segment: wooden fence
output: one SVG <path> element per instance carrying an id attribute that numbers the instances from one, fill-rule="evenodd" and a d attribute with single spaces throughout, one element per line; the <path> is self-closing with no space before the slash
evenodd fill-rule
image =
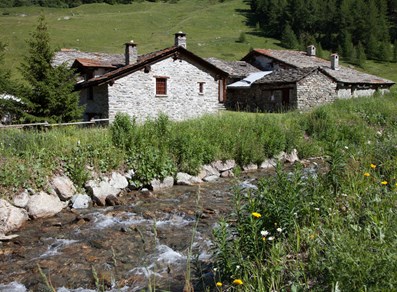
<path id="1" fill-rule="evenodd" d="M 65 126 L 77 125 L 78 126 L 95 126 L 106 125 L 109 123 L 109 119 L 92 119 L 92 120 L 84 122 L 80 122 L 64 123 L 51 124 L 47 122 L 38 123 L 24 124 L 20 124 L 6 125 L 0 124 L 0 129 L 21 128 L 31 128 L 35 127 L 40 128 L 50 127 Z"/>

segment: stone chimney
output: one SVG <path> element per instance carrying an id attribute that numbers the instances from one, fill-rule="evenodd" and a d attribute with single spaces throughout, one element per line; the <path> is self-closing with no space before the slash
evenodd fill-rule
<path id="1" fill-rule="evenodd" d="M 335 70 L 339 70 L 339 58 L 338 54 L 334 53 L 336 54 L 332 54 L 331 57 L 331 69 Z"/>
<path id="2" fill-rule="evenodd" d="M 186 33 L 184 33 L 180 31 L 181 32 L 175 33 L 175 44 L 173 45 L 177 46 L 180 46 L 186 49 L 187 45 L 186 44 Z"/>
<path id="3" fill-rule="evenodd" d="M 307 47 L 307 55 L 310 56 L 316 56 L 316 47 L 313 45 L 311 45 Z"/>
<path id="4" fill-rule="evenodd" d="M 125 65 L 127 65 L 132 64 L 137 62 L 138 57 L 137 44 L 135 44 L 133 40 L 129 41 L 131 42 L 125 43 Z"/>

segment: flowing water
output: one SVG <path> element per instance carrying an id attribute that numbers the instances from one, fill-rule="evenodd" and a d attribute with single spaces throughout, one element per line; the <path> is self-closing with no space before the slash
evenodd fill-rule
<path id="1" fill-rule="evenodd" d="M 212 231 L 219 219 L 228 215 L 231 210 L 231 200 L 235 186 L 242 188 L 256 188 L 255 183 L 259 177 L 272 174 L 270 172 L 254 172 L 235 179 L 221 179 L 217 182 L 203 184 L 199 186 L 176 186 L 171 189 L 153 194 L 148 192 L 131 192 L 123 196 L 123 205 L 111 207 L 93 208 L 82 210 L 65 210 L 54 217 L 30 221 L 17 231 L 20 236 L 8 242 L 0 243 L 0 291 L 14 292 L 29 291 L 48 291 L 45 277 L 58 292 L 76 291 L 96 291 L 97 286 L 96 281 L 107 291 L 138 291 L 154 288 L 169 291 L 182 291 L 187 272 L 191 278 L 196 291 L 203 290 L 203 286 L 212 284 L 211 261 Z M 190 262 L 190 274 L 186 266 Z"/>

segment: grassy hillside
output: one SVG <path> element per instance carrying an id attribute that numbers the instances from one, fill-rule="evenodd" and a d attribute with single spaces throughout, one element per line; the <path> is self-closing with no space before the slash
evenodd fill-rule
<path id="1" fill-rule="evenodd" d="M 122 53 L 124 43 L 132 39 L 139 45 L 138 49 L 141 54 L 173 45 L 173 34 L 178 31 L 185 31 L 188 35 L 188 48 L 202 57 L 217 57 L 230 60 L 238 60 L 248 52 L 250 48 L 278 48 L 278 40 L 260 37 L 255 28 L 246 25 L 246 17 L 249 7 L 244 0 L 233 0 L 220 3 L 210 0 L 181 0 L 176 4 L 169 4 L 161 2 L 145 2 L 126 5 L 92 4 L 70 9 L 27 7 L 0 9 L 0 25 L 1 31 L 0 40 L 8 44 L 8 50 L 6 54 L 6 66 L 12 69 L 14 76 L 19 76 L 17 69 L 21 57 L 27 49 L 25 40 L 29 38 L 29 34 L 35 27 L 39 13 L 45 14 L 54 47 L 61 48 L 75 48 L 86 51 Z M 368 67 L 369 72 L 397 81 L 397 65 L 369 62 Z M 245 33 L 245 43 L 238 42 L 241 33 Z"/>

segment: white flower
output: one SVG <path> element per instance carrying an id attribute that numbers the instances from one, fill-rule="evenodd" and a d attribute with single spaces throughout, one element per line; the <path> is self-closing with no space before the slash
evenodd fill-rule
<path id="1" fill-rule="evenodd" d="M 344 146 L 344 147 L 347 151 L 349 148 L 348 146 Z"/>
<path id="2" fill-rule="evenodd" d="M 236 270 L 240 269 L 240 265 L 237 265 L 236 268 Z"/>
<path id="3" fill-rule="evenodd" d="M 268 241 L 272 241 L 276 238 L 274 236 L 270 236 L 269 238 L 268 236 Z"/>
<path id="4" fill-rule="evenodd" d="M 314 210 L 319 211 L 321 210 L 318 208 L 314 208 Z"/>
<path id="5" fill-rule="evenodd" d="M 283 229 L 279 227 L 280 228 L 275 229 L 278 230 L 276 231 L 280 233 L 284 230 Z"/>
<path id="6" fill-rule="evenodd" d="M 270 234 L 268 231 L 265 230 L 260 232 L 263 237 L 265 237 Z"/>

